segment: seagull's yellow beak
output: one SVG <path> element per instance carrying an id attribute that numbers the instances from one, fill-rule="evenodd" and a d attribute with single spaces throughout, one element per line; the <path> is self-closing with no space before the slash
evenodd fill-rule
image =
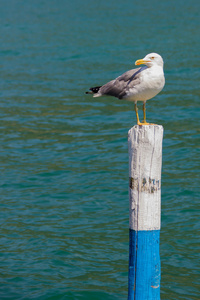
<path id="1" fill-rule="evenodd" d="M 150 62 L 150 61 L 142 59 L 140 59 L 136 61 L 135 64 L 136 65 L 146 64 L 146 63 Z"/>

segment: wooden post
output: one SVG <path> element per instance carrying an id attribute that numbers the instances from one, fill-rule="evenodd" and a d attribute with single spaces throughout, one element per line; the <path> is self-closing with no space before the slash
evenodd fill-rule
<path id="1" fill-rule="evenodd" d="M 128 290 L 128 300 L 160 300 L 160 261 L 159 248 L 160 230 L 161 208 L 161 177 L 162 155 L 162 149 L 163 127 L 159 125 L 148 125 L 142 126 L 136 125 L 128 131 L 129 159 L 129 198 L 130 202 L 129 211 L 129 267 Z"/>

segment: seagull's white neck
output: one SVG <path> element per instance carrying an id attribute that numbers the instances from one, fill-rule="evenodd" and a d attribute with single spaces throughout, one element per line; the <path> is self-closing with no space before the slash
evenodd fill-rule
<path id="1" fill-rule="evenodd" d="M 151 68 L 156 69 L 158 68 L 159 70 L 159 68 L 163 70 L 163 64 L 157 64 L 149 63 L 151 64 L 147 64 L 146 63 L 147 67 Z"/>

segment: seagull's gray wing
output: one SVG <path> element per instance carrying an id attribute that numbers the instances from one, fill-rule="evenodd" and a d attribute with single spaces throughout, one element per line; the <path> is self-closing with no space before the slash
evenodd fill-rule
<path id="1" fill-rule="evenodd" d="M 99 89 L 99 93 L 102 95 L 108 95 L 116 97 L 120 99 L 121 99 L 126 96 L 128 90 L 136 85 L 140 83 L 140 73 L 148 67 L 145 67 L 147 66 L 139 68 L 130 70 L 126 72 L 120 76 L 104 85 Z"/>

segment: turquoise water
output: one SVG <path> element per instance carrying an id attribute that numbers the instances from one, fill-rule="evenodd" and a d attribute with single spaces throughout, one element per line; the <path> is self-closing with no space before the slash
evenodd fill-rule
<path id="1" fill-rule="evenodd" d="M 143 58 L 148 52 L 157 52 L 163 56 L 165 63 L 166 86 L 158 96 L 147 103 L 147 120 L 164 126 L 162 185 L 162 210 L 161 253 L 162 276 L 161 299 L 199 299 L 199 210 L 199 95 L 200 66 L 199 59 L 199 1 L 101 1 L 79 0 L 69 1 L 39 0 L 33 1 L 0 1 L 0 35 L 1 39 L 0 52 L 0 107 L 1 130 L 0 141 L 1 193 L 0 299 L 20 299 L 119 300 L 127 298 L 128 274 L 128 161 L 127 132 L 136 122 L 132 103 L 106 97 L 93 99 L 84 93 L 91 86 L 102 84 L 134 66 L 135 59 Z"/>

